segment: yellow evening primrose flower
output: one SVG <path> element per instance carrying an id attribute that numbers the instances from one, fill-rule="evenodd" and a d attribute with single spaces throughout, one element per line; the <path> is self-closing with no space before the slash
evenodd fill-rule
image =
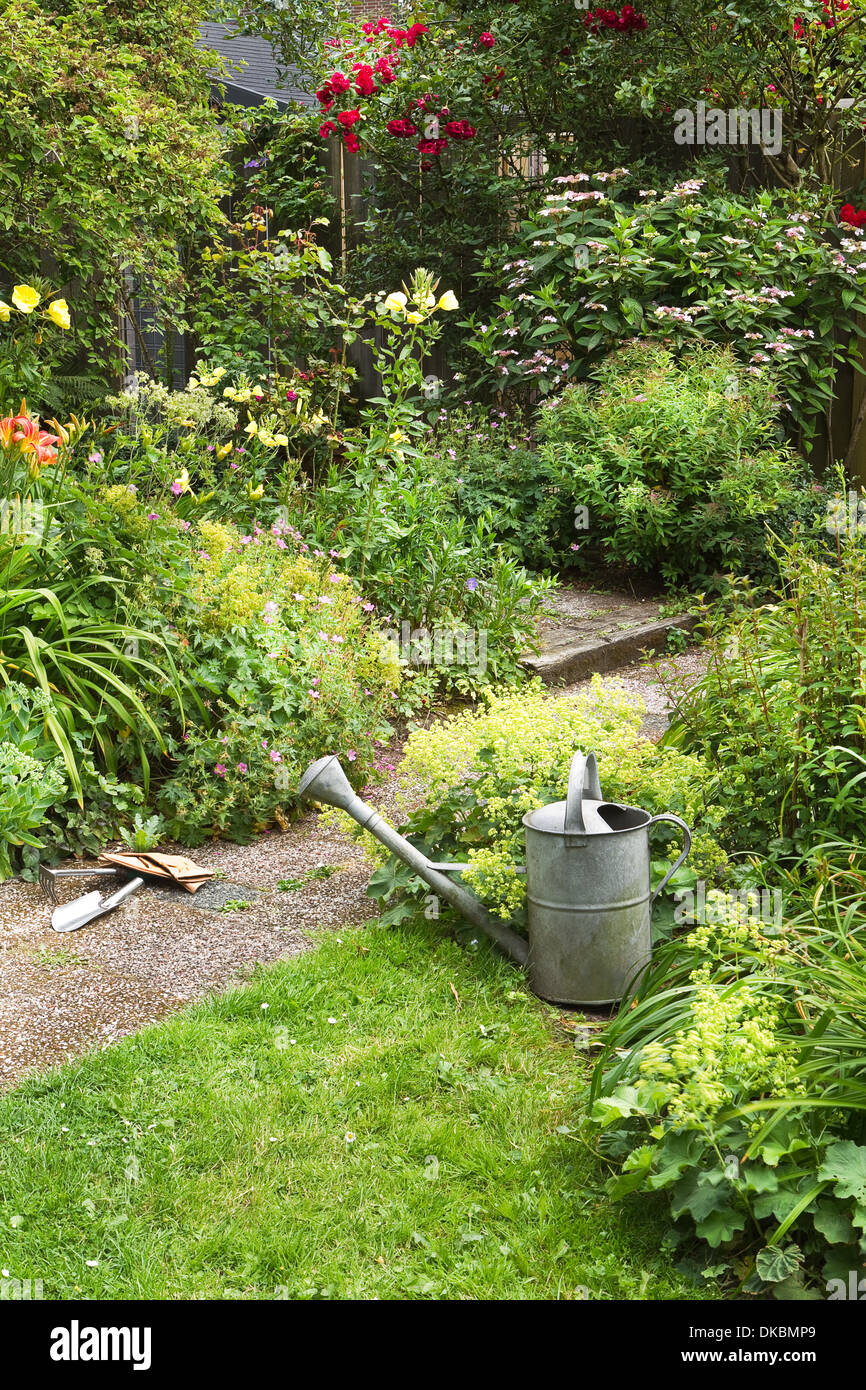
<path id="1" fill-rule="evenodd" d="M 233 445 L 230 441 L 228 444 L 219 447 L 216 451 L 216 456 L 217 460 L 221 461 L 226 458 L 228 454 L 232 452 Z"/>
<path id="2" fill-rule="evenodd" d="M 258 431 L 258 426 L 255 420 L 250 418 L 248 423 L 245 427 L 245 433 L 251 436 L 256 435 Z"/>
<path id="3" fill-rule="evenodd" d="M 438 302 L 437 307 L 443 310 L 455 310 L 459 307 L 459 303 L 453 292 L 449 290 L 444 293 L 440 298 Z"/>
<path id="4" fill-rule="evenodd" d="M 9 305 L 3 301 L 0 301 L 0 322 L 9 322 L 11 310 Z"/>
<path id="5" fill-rule="evenodd" d="M 406 314 L 407 322 L 414 325 L 418 324 L 424 321 L 426 315 L 413 311 Z"/>
<path id="6" fill-rule="evenodd" d="M 176 495 L 180 495 L 189 491 L 191 491 L 189 473 L 185 467 L 178 476 L 173 480 L 172 487 L 172 491 L 179 490 Z"/>
<path id="7" fill-rule="evenodd" d="M 283 447 L 288 447 L 289 440 L 285 434 L 280 433 L 274 436 L 274 441 L 275 445 Z"/>
<path id="8" fill-rule="evenodd" d="M 251 484 L 248 484 L 248 494 L 251 500 L 257 500 L 261 499 L 264 493 L 264 484 L 259 484 L 256 488 L 252 488 Z"/>
<path id="9" fill-rule="evenodd" d="M 12 297 L 12 303 L 21 313 L 30 314 L 40 302 L 41 296 L 35 289 L 25 284 L 19 284 L 14 286 Z"/>
<path id="10" fill-rule="evenodd" d="M 407 300 L 406 295 L 398 291 L 388 295 L 384 302 L 383 307 L 391 312 L 401 314 L 405 311 Z"/>
<path id="11" fill-rule="evenodd" d="M 49 304 L 47 311 L 47 315 L 56 325 L 65 329 L 69 329 L 71 325 L 70 313 L 66 299 L 57 299 Z"/>

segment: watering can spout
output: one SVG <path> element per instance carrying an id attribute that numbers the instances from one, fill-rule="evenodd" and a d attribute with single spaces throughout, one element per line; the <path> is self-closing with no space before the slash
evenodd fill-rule
<path id="1" fill-rule="evenodd" d="M 354 792 L 336 755 L 327 755 L 312 763 L 305 772 L 298 787 L 298 794 L 303 799 L 317 801 L 343 809 L 363 828 L 374 834 L 387 849 L 416 873 L 441 897 L 450 904 L 465 918 L 490 938 L 516 963 L 524 965 L 528 956 L 528 942 L 505 923 L 494 918 L 480 902 L 464 888 L 450 879 L 419 850 L 389 825 Z"/>
<path id="2" fill-rule="evenodd" d="M 337 757 L 333 755 L 326 755 L 310 765 L 303 776 L 298 788 L 298 793 L 302 799 L 312 799 L 347 811 L 356 796 Z"/>

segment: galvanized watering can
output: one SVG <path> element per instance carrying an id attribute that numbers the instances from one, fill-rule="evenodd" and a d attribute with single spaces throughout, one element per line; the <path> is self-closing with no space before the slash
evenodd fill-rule
<path id="1" fill-rule="evenodd" d="M 531 987 L 539 996 L 556 1003 L 587 1006 L 612 1004 L 624 996 L 651 959 L 651 905 L 690 852 L 691 834 L 685 822 L 671 812 L 653 816 L 644 809 L 603 801 L 595 754 L 577 752 L 572 761 L 566 800 L 545 806 L 524 816 L 529 934 L 529 943 L 508 925 L 491 915 L 472 893 L 445 875 L 467 869 L 469 864 L 431 862 L 355 794 L 335 756 L 322 757 L 308 768 L 298 788 L 300 797 L 340 807 L 380 841 L 519 965 L 527 965 Z M 660 821 L 673 821 L 684 831 L 684 849 L 654 893 L 650 893 L 649 827 Z"/>

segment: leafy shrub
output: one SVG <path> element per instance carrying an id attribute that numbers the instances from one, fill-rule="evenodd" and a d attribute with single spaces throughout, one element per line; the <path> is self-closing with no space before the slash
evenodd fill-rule
<path id="1" fill-rule="evenodd" d="M 428 468 L 458 514 L 474 521 L 485 516 L 500 547 L 521 563 L 537 569 L 562 561 L 562 546 L 556 543 L 568 507 L 540 462 L 532 436 L 524 423 L 496 406 L 489 410 L 473 409 L 471 400 L 454 408 L 443 406 L 435 417 L 424 455 Z"/>
<path id="2" fill-rule="evenodd" d="M 386 714 L 396 706 L 401 677 L 399 665 L 369 618 L 372 607 L 322 551 L 310 551 L 298 532 L 277 522 L 269 531 L 257 525 L 245 536 L 230 525 L 204 520 L 190 534 L 192 548 L 188 590 L 175 618 L 184 644 L 183 668 L 206 696 L 206 719 L 171 744 L 176 769 L 159 791 L 158 803 L 174 836 L 188 845 L 221 833 L 241 842 L 280 818 L 290 805 L 306 763 L 335 747 L 345 750 L 358 778 L 363 778 L 372 765 L 374 739 L 390 731 Z"/>
<path id="3" fill-rule="evenodd" d="M 733 349 L 740 366 L 773 364 L 796 426 L 811 437 L 831 407 L 838 366 L 856 359 L 856 314 L 866 308 L 866 261 L 861 233 L 840 237 L 824 206 L 810 194 L 762 191 L 751 198 L 705 197 L 701 180 L 686 180 L 665 193 L 635 189 L 630 203 L 616 201 L 611 190 L 620 182 L 626 187 L 628 170 L 609 173 L 563 175 L 534 220 L 524 223 L 522 240 L 505 253 L 491 252 L 488 273 L 495 286 L 507 283 L 487 321 L 468 320 L 474 343 L 499 391 L 513 383 L 556 394 L 574 377 L 584 377 L 624 339 L 665 333 L 677 350 L 701 339 Z"/>
<path id="4" fill-rule="evenodd" d="M 29 691 L 19 682 L 10 682 L 0 694 L 0 879 L 9 878 L 20 865 L 18 858 L 21 847 L 39 847 L 40 841 L 33 833 L 40 825 L 47 811 L 67 788 L 62 761 L 39 733 L 39 725 L 51 703 L 41 690 Z"/>
<path id="5" fill-rule="evenodd" d="M 705 801 L 706 772 L 699 759 L 660 749 L 639 735 L 642 703 L 617 683 L 596 677 L 588 691 L 553 699 L 538 681 L 519 693 L 489 694 L 482 709 L 457 714 L 409 737 L 400 772 L 424 797 L 424 805 L 409 814 L 406 833 L 436 860 L 471 862 L 464 881 L 502 918 L 523 920 L 526 880 L 514 872 L 524 855 L 522 817 L 526 812 L 566 796 L 570 763 L 576 749 L 597 752 L 603 791 L 608 798 L 641 805 L 654 813 L 672 809 L 696 828 L 690 862 L 671 879 L 671 891 L 724 871 L 726 859 L 713 834 L 715 809 Z M 662 857 L 671 834 L 655 827 L 651 832 L 658 855 Z M 386 892 L 394 881 L 388 868 L 373 885 Z M 660 881 L 669 864 L 655 866 Z"/>
<path id="6" fill-rule="evenodd" d="M 594 1077 L 591 1121 L 602 1156 L 619 1171 L 608 1181 L 608 1193 L 617 1200 L 636 1192 L 665 1194 L 674 1220 L 666 1245 L 686 1254 L 679 1267 L 702 1279 L 734 1281 L 746 1292 L 776 1292 L 781 1297 L 847 1297 L 849 1271 L 861 1269 L 866 1251 L 863 1215 L 866 1196 L 866 1150 L 863 1111 L 866 1106 L 864 948 L 855 929 L 865 907 L 861 863 L 862 847 L 836 845 L 838 870 L 823 873 L 824 889 L 815 896 L 814 864 L 809 906 L 775 929 L 744 908 L 718 903 L 712 920 L 659 948 L 636 1001 L 608 1028 Z"/>
<path id="7" fill-rule="evenodd" d="M 662 575 L 669 584 L 684 580 L 720 584 L 722 571 L 766 572 L 766 522 L 771 518 L 784 527 L 786 516 L 802 506 L 804 466 L 775 437 L 776 402 L 770 380 L 738 370 L 731 354 L 720 349 L 692 353 L 678 365 L 669 349 L 643 342 L 618 350 L 597 370 L 597 386 L 575 385 L 540 412 L 541 469 L 559 501 L 560 545 L 580 543 L 583 553 Z"/>
<path id="8" fill-rule="evenodd" d="M 715 774 L 713 798 L 724 810 L 726 833 L 731 843 L 745 849 L 762 849 L 769 841 L 774 853 L 786 853 L 828 833 L 856 839 L 862 828 L 862 785 L 866 772 L 866 724 L 863 713 L 866 685 L 863 654 L 863 614 L 866 556 L 855 537 L 840 537 L 838 559 L 828 561 L 825 550 L 808 541 L 779 544 L 774 551 L 781 578 L 770 603 L 758 603 L 748 586 L 737 591 L 732 611 L 707 615 L 708 668 L 705 677 L 687 688 L 673 676 L 668 683 L 677 713 L 664 742 L 699 755 Z M 816 509 L 826 503 L 816 494 Z"/>

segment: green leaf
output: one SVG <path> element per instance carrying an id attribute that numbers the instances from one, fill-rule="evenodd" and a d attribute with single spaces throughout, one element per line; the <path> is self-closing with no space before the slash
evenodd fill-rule
<path id="1" fill-rule="evenodd" d="M 819 1171 L 819 1178 L 834 1182 L 836 1194 L 841 1197 L 853 1197 L 861 1204 L 866 1204 L 866 1148 L 847 1140 L 835 1142 L 828 1147 L 824 1161 Z"/>
<path id="2" fill-rule="evenodd" d="M 825 1198 L 818 1202 L 813 1219 L 814 1228 L 831 1244 L 853 1242 L 856 1238 L 853 1225 L 847 1213 L 831 1198 Z"/>
<path id="3" fill-rule="evenodd" d="M 765 1282 L 778 1283 L 796 1274 L 803 1256 L 796 1244 L 781 1250 L 774 1246 L 767 1246 L 758 1252 L 755 1263 L 756 1271 Z"/>
<path id="4" fill-rule="evenodd" d="M 710 1214 L 707 1218 L 696 1225 L 697 1234 L 713 1248 L 732 1239 L 737 1231 L 744 1229 L 746 1222 L 746 1216 L 730 1207 L 726 1207 Z"/>

